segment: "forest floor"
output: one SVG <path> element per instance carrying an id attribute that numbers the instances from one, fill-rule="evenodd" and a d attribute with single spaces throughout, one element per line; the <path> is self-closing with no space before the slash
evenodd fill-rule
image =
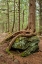
<path id="1" fill-rule="evenodd" d="M 0 64 L 42 64 L 42 52 L 40 51 L 32 54 L 26 57 L 21 57 L 17 54 L 12 54 L 14 53 L 9 54 L 5 51 L 9 43 L 10 42 L 1 43 L 5 37 L 6 36 L 8 35 L 4 33 L 2 34 L 0 34 Z M 42 49 L 42 39 L 40 39 L 39 47 L 41 51 Z"/>

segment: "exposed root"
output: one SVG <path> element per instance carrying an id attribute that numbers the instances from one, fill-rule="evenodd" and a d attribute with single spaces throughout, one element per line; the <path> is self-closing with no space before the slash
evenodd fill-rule
<path id="1" fill-rule="evenodd" d="M 2 42 L 4 42 L 13 38 L 19 34 L 25 33 L 23 34 L 28 33 L 30 33 L 30 31 L 23 30 L 21 31 L 16 32 L 12 34 L 11 34 L 5 38 Z"/>
<path id="2" fill-rule="evenodd" d="M 16 39 L 17 38 L 21 36 L 24 37 L 29 37 L 37 34 L 33 33 L 28 33 L 27 31 L 25 32 L 21 33 L 23 32 L 18 32 L 17 36 L 16 34 L 15 36 L 11 41 L 9 44 L 8 48 L 10 51 L 11 47 Z"/>

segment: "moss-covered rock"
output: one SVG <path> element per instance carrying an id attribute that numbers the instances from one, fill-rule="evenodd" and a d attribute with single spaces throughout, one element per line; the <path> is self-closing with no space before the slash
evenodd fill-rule
<path id="1" fill-rule="evenodd" d="M 21 56 L 24 57 L 30 55 L 30 54 L 35 52 L 36 50 L 37 48 L 38 50 L 38 45 L 33 45 L 35 46 L 28 47 L 25 51 L 21 53 Z"/>
<path id="2" fill-rule="evenodd" d="M 33 36 L 31 37 L 21 37 L 17 38 L 12 46 L 12 48 L 20 50 L 24 50 L 21 54 L 21 56 L 26 56 L 31 54 L 31 52 L 36 52 L 34 51 L 38 49 L 39 38 L 37 36 Z"/>
<path id="3" fill-rule="evenodd" d="M 28 42 L 27 38 L 23 37 L 19 37 L 21 38 L 17 38 L 15 41 L 15 42 L 12 47 L 15 48 L 25 50 L 27 47 L 28 49 L 28 47 L 30 43 L 31 42 Z"/>

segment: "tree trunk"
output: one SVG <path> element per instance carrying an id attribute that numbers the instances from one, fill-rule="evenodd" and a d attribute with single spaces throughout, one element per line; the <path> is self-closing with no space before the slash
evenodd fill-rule
<path id="1" fill-rule="evenodd" d="M 2 34 L 4 31 L 4 21 L 2 24 Z"/>
<path id="2" fill-rule="evenodd" d="M 30 31 L 31 29 L 33 33 L 35 30 L 35 11 L 36 7 L 35 4 L 36 0 L 29 0 L 29 19 L 28 28 Z"/>
<path id="3" fill-rule="evenodd" d="M 12 32 L 14 31 L 15 19 L 15 0 L 14 1 L 14 19 L 13 23 Z"/>
<path id="4" fill-rule="evenodd" d="M 23 30 L 24 19 L 24 9 L 23 11 L 23 17 L 22 28 Z"/>
<path id="5" fill-rule="evenodd" d="M 7 0 L 7 11 L 8 23 L 8 33 L 9 31 L 9 5 Z"/>
<path id="6" fill-rule="evenodd" d="M 19 23 L 18 28 L 19 32 L 20 30 L 20 0 L 18 1 L 19 3 L 18 10 L 19 8 L 18 12 L 19 10 L 19 20 L 18 25 Z"/>
<path id="7" fill-rule="evenodd" d="M 7 22 L 6 24 L 6 33 L 7 31 Z"/>
<path id="8" fill-rule="evenodd" d="M 39 0 L 40 12 L 40 36 L 42 33 L 42 0 Z"/>

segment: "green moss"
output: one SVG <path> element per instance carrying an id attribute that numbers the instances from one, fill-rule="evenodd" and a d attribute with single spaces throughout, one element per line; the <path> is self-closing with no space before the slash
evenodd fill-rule
<path id="1" fill-rule="evenodd" d="M 31 54 L 29 51 L 27 53 L 26 51 L 20 54 L 22 55 L 19 56 L 25 57 Z"/>
<path id="2" fill-rule="evenodd" d="M 17 38 L 12 46 L 12 48 L 19 49 L 17 50 L 22 50 L 22 53 L 20 55 L 23 57 L 27 56 L 31 54 L 33 53 L 31 52 L 35 52 L 38 48 L 39 38 L 37 36 L 33 36 L 31 37 L 21 37 Z M 24 50 L 24 51 L 23 52 L 23 50 Z"/>
<path id="3" fill-rule="evenodd" d="M 37 36 L 33 36 L 28 38 L 27 37 L 28 41 L 40 40 L 39 39 Z"/>
<path id="4" fill-rule="evenodd" d="M 25 57 L 31 54 L 33 54 L 31 53 L 36 51 L 37 48 L 38 50 L 38 45 L 34 45 L 34 46 L 29 47 L 23 52 L 21 54 L 22 57 Z"/>
<path id="5" fill-rule="evenodd" d="M 11 54 L 11 51 L 10 53 L 9 48 L 6 48 L 6 52 L 9 54 Z"/>
<path id="6" fill-rule="evenodd" d="M 23 50 L 27 48 L 29 44 L 29 41 L 28 43 L 27 38 L 25 38 L 21 37 L 21 39 L 20 37 L 18 41 L 14 41 L 16 42 L 12 45 L 12 48 L 22 49 Z M 26 43 L 27 43 L 27 44 L 26 45 Z"/>

